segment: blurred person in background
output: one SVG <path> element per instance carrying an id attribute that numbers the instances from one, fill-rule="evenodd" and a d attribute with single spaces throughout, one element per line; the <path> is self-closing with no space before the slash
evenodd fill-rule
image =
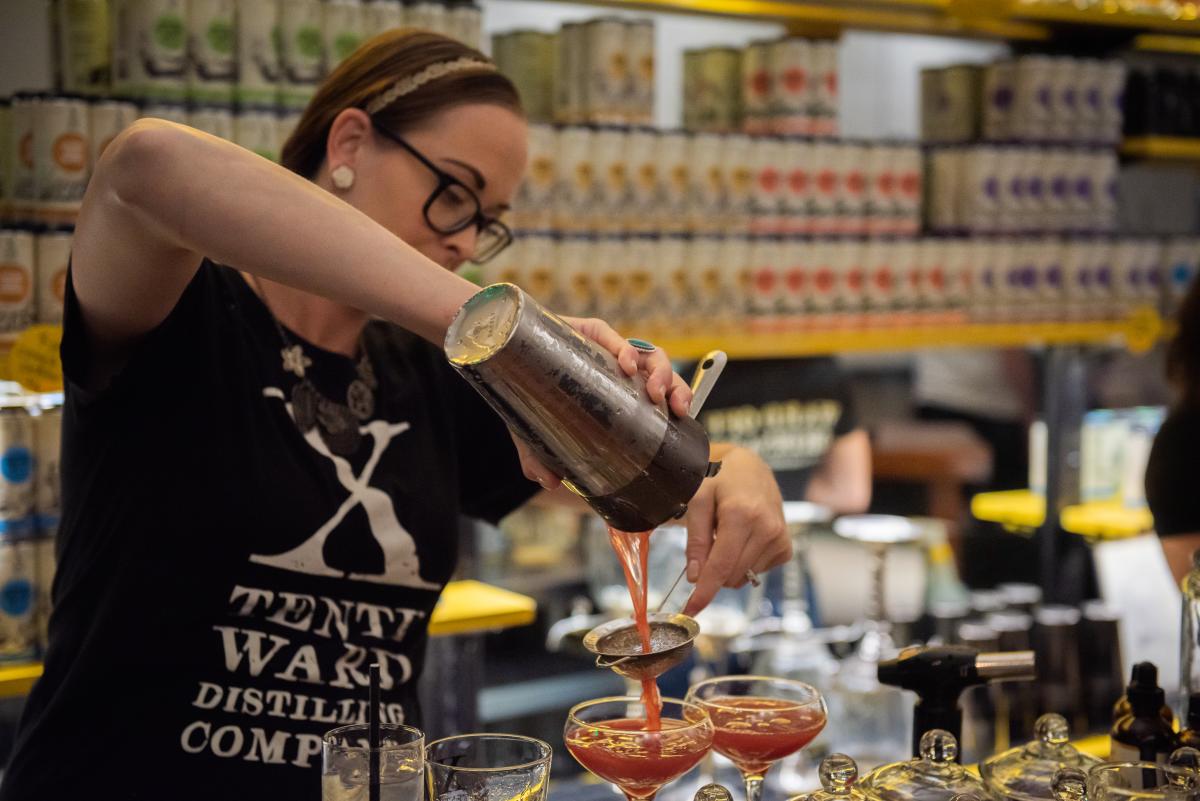
<path id="1" fill-rule="evenodd" d="M 837 514 L 864 513 L 870 505 L 872 486 L 871 448 L 868 433 L 859 426 L 847 376 L 833 357 L 771 360 L 731 360 L 711 393 L 699 418 L 711 438 L 735 443 L 758 453 L 773 470 L 786 501 L 807 501 L 827 507 Z"/>
<path id="2" fill-rule="evenodd" d="M 1178 314 L 1178 331 L 1167 350 L 1167 374 L 1176 395 L 1169 413 L 1156 435 L 1147 464 L 1145 479 L 1145 494 L 1167 561 L 1176 580 L 1180 582 L 1192 566 L 1192 554 L 1200 545 L 1200 485 L 1197 481 L 1196 458 L 1200 451 L 1200 281 L 1194 280 Z"/>

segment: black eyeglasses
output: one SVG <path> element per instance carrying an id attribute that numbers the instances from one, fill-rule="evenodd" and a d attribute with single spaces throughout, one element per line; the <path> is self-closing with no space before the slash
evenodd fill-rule
<path id="1" fill-rule="evenodd" d="M 427 225 L 436 232 L 447 235 L 458 233 L 472 226 L 476 227 L 478 232 L 475 249 L 469 260 L 475 263 L 483 263 L 493 258 L 512 243 L 513 237 L 511 230 L 500 220 L 483 215 L 478 195 L 455 177 L 442 170 L 399 135 L 387 129 L 372 118 L 372 124 L 377 131 L 407 151 L 436 176 L 437 185 L 424 204 L 423 213 Z"/>

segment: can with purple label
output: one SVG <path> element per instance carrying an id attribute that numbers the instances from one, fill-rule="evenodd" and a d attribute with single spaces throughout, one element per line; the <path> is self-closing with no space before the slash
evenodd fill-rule
<path id="1" fill-rule="evenodd" d="M 1045 142 L 1051 139 L 1054 102 L 1054 82 L 1055 64 L 1052 58 L 1045 56 L 1023 56 L 1017 61 L 1015 88 L 1015 126 L 1012 132 L 1016 137 L 1028 142 Z"/>
<path id="2" fill-rule="evenodd" d="M 990 141 L 1006 141 L 1013 137 L 1016 83 L 1017 74 L 1015 62 L 1005 61 L 987 65 L 984 76 L 984 107 L 983 130 L 984 138 Z"/>

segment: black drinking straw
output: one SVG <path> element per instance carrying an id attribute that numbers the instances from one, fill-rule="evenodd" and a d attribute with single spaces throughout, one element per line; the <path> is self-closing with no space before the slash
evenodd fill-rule
<path id="1" fill-rule="evenodd" d="M 369 801 L 380 801 L 380 753 L 381 743 L 379 715 L 380 699 L 380 665 L 372 664 L 369 669 L 369 700 L 368 723 L 369 756 L 368 777 L 368 795 Z"/>

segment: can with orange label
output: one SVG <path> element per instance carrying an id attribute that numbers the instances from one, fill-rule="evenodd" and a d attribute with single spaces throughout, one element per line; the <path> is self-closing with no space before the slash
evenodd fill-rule
<path id="1" fill-rule="evenodd" d="M 692 322 L 697 326 L 714 326 L 719 330 L 726 328 L 732 323 L 731 309 L 728 303 L 728 290 L 721 260 L 724 250 L 724 237 L 719 235 L 702 235 L 693 238 L 691 250 L 694 255 L 691 261 L 693 290 L 697 299 Z"/>
<path id="2" fill-rule="evenodd" d="M 530 293 L 538 301 L 551 308 L 564 308 L 566 302 L 564 296 L 564 283 L 560 278 L 560 236 L 551 233 L 539 232 L 523 235 L 524 245 L 521 254 L 522 258 L 517 266 L 521 275 L 520 286 Z"/>
<path id="3" fill-rule="evenodd" d="M 40 232 L 36 238 L 34 270 L 35 321 L 39 323 L 58 324 L 62 322 L 68 264 L 73 236 L 73 228 L 63 227 Z"/>
<path id="4" fill-rule="evenodd" d="M 691 164 L 690 177 L 692 184 L 690 209 L 689 230 L 698 234 L 712 234 L 720 232 L 726 209 L 726 178 L 725 165 L 722 158 L 723 142 L 721 135 L 707 133 L 695 134 L 690 142 L 691 152 L 689 160 Z"/>
<path id="5" fill-rule="evenodd" d="M 16 223 L 33 222 L 33 213 L 38 197 L 37 172 L 35 157 L 36 124 L 37 108 L 43 96 L 37 93 L 21 92 L 13 94 L 9 114 L 10 129 L 8 162 L 11 166 L 8 186 L 10 205 L 9 217 Z"/>
<path id="6" fill-rule="evenodd" d="M 106 148 L 118 134 L 138 118 L 138 107 L 131 102 L 111 100 L 93 100 L 89 108 L 89 124 L 90 162 L 93 168 Z"/>
<path id="7" fill-rule="evenodd" d="M 596 123 L 619 124 L 627 121 L 631 98 L 634 93 L 634 75 L 626 40 L 627 24 L 619 18 L 597 18 L 583 23 L 583 56 L 585 83 L 586 121 Z"/>
<path id="8" fill-rule="evenodd" d="M 33 322 L 34 302 L 34 274 L 36 254 L 35 235 L 30 230 L 2 229 L 0 233 L 0 333 L 7 334 L 21 331 Z"/>
<path id="9" fill-rule="evenodd" d="M 625 128 L 616 126 L 605 126 L 597 129 L 593 136 L 593 150 L 595 164 L 597 200 L 595 212 L 595 230 L 607 232 L 620 232 L 624 227 L 624 217 L 631 194 L 627 145 L 630 132 Z"/>
<path id="10" fill-rule="evenodd" d="M 654 260 L 657 254 L 655 238 L 641 233 L 624 238 L 624 253 L 622 260 L 626 266 L 627 299 L 626 312 L 631 325 L 645 325 L 653 318 L 658 301 L 656 294 L 656 284 Z"/>
<path id="11" fill-rule="evenodd" d="M 625 327 L 628 321 L 627 295 L 629 286 L 626 241 L 624 236 L 613 234 L 606 234 L 599 237 L 594 255 L 596 292 L 597 296 L 596 309 L 597 315 L 619 329 Z"/>
<path id="12" fill-rule="evenodd" d="M 519 187 L 511 216 L 513 226 L 520 229 L 547 230 L 553 228 L 558 176 L 558 131 L 550 125 L 532 124 L 529 129 L 529 148 L 526 172 Z"/>
<path id="13" fill-rule="evenodd" d="M 652 20 L 645 19 L 627 22 L 625 38 L 632 75 L 632 88 L 625 121 L 629 124 L 644 125 L 652 124 L 654 120 L 655 90 L 655 28 Z"/>
<path id="14" fill-rule="evenodd" d="M 744 134 L 734 134 L 724 138 L 723 158 L 727 180 L 727 222 L 725 228 L 726 233 L 748 234 L 753 213 L 754 195 L 756 182 L 754 158 L 754 139 Z"/>
<path id="15" fill-rule="evenodd" d="M 744 318 L 748 312 L 749 287 L 751 283 L 750 266 L 750 241 L 747 236 L 739 234 L 725 236 L 720 244 L 719 261 L 721 272 L 721 279 L 726 295 L 725 305 L 728 315 L 732 321 L 738 321 Z"/>
<path id="16" fill-rule="evenodd" d="M 598 288 L 596 278 L 596 268 L 597 240 L 595 235 L 576 234 L 563 237 L 560 242 L 559 255 L 563 279 L 563 311 L 567 314 L 579 317 L 592 317 L 597 315 Z"/>
<path id="17" fill-rule="evenodd" d="M 660 166 L 658 160 L 660 134 L 652 128 L 636 128 L 630 132 L 627 142 L 627 158 L 629 174 L 630 201 L 623 216 L 626 230 L 641 233 L 654 233 L 660 229 L 662 193 Z"/>
<path id="18" fill-rule="evenodd" d="M 663 196 L 663 214 L 662 227 L 666 232 L 684 233 L 688 227 L 692 187 L 691 183 L 692 165 L 689 160 L 691 135 L 683 132 L 669 132 L 661 135 L 658 148 Z"/>
<path id="19" fill-rule="evenodd" d="M 592 128 L 573 126 L 561 129 L 559 136 L 558 202 L 556 204 L 555 229 L 566 232 L 585 232 L 593 229 L 598 193 L 596 167 L 593 155 L 594 137 Z"/>

